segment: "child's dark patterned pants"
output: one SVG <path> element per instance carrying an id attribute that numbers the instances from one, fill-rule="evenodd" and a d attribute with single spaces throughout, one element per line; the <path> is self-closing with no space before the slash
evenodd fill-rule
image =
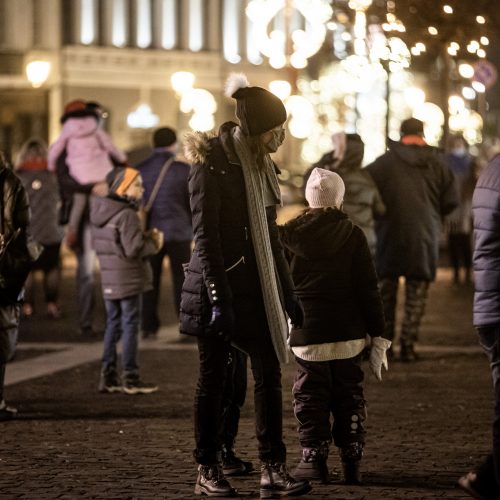
<path id="1" fill-rule="evenodd" d="M 296 357 L 298 367 L 293 388 L 294 404 L 294 412 L 299 423 L 298 428 L 300 444 L 304 448 L 315 448 L 326 442 L 331 442 L 332 438 L 337 447 L 342 448 L 354 442 L 364 443 L 366 410 L 362 384 L 364 376 L 361 366 L 361 354 L 353 358 L 320 362 L 302 360 Z M 333 426 L 330 422 L 330 416 L 333 416 Z"/>

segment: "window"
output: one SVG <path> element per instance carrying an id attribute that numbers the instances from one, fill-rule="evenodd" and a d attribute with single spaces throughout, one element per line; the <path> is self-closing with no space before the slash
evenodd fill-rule
<path id="1" fill-rule="evenodd" d="M 96 0 L 80 0 L 80 42 L 85 45 L 89 45 L 95 42 L 96 38 Z"/>
<path id="2" fill-rule="evenodd" d="M 195 52 L 200 51 L 203 47 L 204 43 L 203 22 L 203 9 L 202 0 L 189 0 L 189 49 Z"/>
<path id="3" fill-rule="evenodd" d="M 128 24 L 128 16 L 127 10 L 128 4 L 127 0 L 113 0 L 111 17 L 112 21 L 112 45 L 118 47 L 123 47 L 127 45 L 128 41 L 128 32 L 127 28 Z"/>
<path id="4" fill-rule="evenodd" d="M 241 0 L 224 0 L 223 7 L 223 51 L 225 59 L 230 62 L 235 64 L 240 62 L 241 58 L 239 54 L 239 20 L 241 7 Z"/>
<path id="5" fill-rule="evenodd" d="M 152 40 L 152 19 L 151 0 L 136 0 L 136 43 L 139 48 L 146 48 L 151 46 Z"/>
<path id="6" fill-rule="evenodd" d="M 176 0 L 161 0 L 161 47 L 165 49 L 172 49 L 176 47 L 177 43 L 177 18 L 178 20 L 177 4 Z"/>

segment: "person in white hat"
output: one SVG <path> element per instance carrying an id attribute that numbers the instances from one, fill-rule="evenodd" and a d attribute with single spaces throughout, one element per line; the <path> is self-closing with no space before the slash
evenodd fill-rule
<path id="1" fill-rule="evenodd" d="M 387 368 L 386 351 L 392 343 L 381 336 L 384 330 L 383 306 L 377 285 L 377 278 L 366 238 L 361 228 L 353 224 L 341 209 L 345 190 L 344 182 L 338 173 L 315 167 L 308 180 L 305 193 L 310 208 L 280 228 L 280 235 L 289 261 L 296 292 L 304 308 L 304 323 L 292 326 L 289 342 L 298 366 L 293 390 L 295 415 L 299 423 L 298 430 L 303 455 L 294 473 L 295 478 L 318 479 L 328 483 L 327 457 L 331 440 L 338 447 L 343 466 L 344 480 L 348 485 L 361 483 L 360 465 L 365 441 L 364 423 L 366 415 L 361 362 L 367 334 L 371 337 L 370 367 L 377 379 L 381 380 L 382 367 Z M 331 414 L 334 420 L 333 428 L 330 424 Z"/>

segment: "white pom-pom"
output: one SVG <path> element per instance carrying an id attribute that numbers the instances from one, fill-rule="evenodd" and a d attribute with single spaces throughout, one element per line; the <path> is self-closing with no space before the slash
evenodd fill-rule
<path id="1" fill-rule="evenodd" d="M 227 97 L 231 97 L 238 89 L 248 87 L 249 83 L 247 78 L 245 74 L 241 73 L 231 73 L 226 81 L 224 93 Z"/>

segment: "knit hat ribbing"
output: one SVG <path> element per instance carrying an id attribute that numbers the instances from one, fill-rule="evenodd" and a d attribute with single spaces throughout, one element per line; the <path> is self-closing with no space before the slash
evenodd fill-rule
<path id="1" fill-rule="evenodd" d="M 280 99 L 272 93 L 261 87 L 250 87 L 248 82 L 243 74 L 233 74 L 227 79 L 225 92 L 227 96 L 236 99 L 236 115 L 240 122 L 240 126 L 246 135 L 255 136 L 265 133 L 282 124 L 286 121 L 287 115 L 285 107 Z"/>
<path id="2" fill-rule="evenodd" d="M 309 205 L 312 208 L 340 207 L 343 201 L 345 190 L 345 186 L 343 180 L 337 173 L 317 167 L 318 168 L 314 168 L 307 182 L 305 194 Z"/>
<path id="3" fill-rule="evenodd" d="M 119 196 L 124 196 L 127 190 L 132 184 L 136 178 L 140 175 L 139 171 L 133 168 L 129 167 L 118 167 L 110 171 L 106 177 L 106 180 L 108 184 L 110 193 L 113 193 Z"/>

